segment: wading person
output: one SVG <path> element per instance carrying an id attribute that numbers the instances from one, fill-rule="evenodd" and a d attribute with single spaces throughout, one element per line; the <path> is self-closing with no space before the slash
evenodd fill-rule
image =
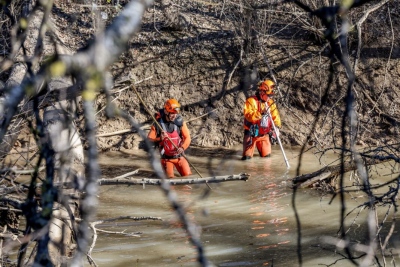
<path id="1" fill-rule="evenodd" d="M 270 138 L 277 138 L 279 134 L 279 129 L 281 126 L 281 120 L 276 105 L 271 97 L 275 89 L 275 85 L 273 81 L 267 79 L 267 80 L 258 83 L 258 89 L 255 95 L 248 98 L 245 103 L 244 108 L 244 130 L 243 147 L 242 160 L 247 160 L 252 158 L 256 147 L 261 157 L 269 157 L 271 154 L 271 142 Z M 274 134 L 271 116 L 277 130 Z"/>
<path id="2" fill-rule="evenodd" d="M 159 147 L 161 155 L 161 163 L 165 171 L 168 178 L 174 178 L 174 166 L 181 176 L 187 176 L 192 174 L 190 168 L 189 163 L 183 155 L 184 151 L 189 147 L 191 140 L 189 129 L 180 114 L 180 103 L 175 99 L 168 99 L 165 103 L 163 108 L 156 115 L 157 122 L 152 125 L 149 133 L 148 134 L 148 139 L 154 142 Z"/>

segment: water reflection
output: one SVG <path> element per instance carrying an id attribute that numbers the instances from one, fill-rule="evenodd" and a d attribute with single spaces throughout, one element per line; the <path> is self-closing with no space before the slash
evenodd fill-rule
<path id="1" fill-rule="evenodd" d="M 224 158 L 214 157 L 198 158 L 191 156 L 192 161 L 202 174 L 213 173 L 217 175 L 236 174 L 243 172 L 251 174 L 249 181 L 236 181 L 217 184 L 211 184 L 212 189 L 208 198 L 202 198 L 207 185 L 176 186 L 172 187 L 185 207 L 189 219 L 198 225 L 207 258 L 216 266 L 298 266 L 297 257 L 297 230 L 291 203 L 292 191 L 285 185 L 286 178 L 294 176 L 296 161 L 289 162 L 293 169 L 288 172 L 278 150 L 271 158 L 254 157 L 251 161 L 239 161 L 240 155 Z M 164 266 L 168 267 L 183 266 L 198 266 L 196 252 L 182 228 L 182 224 L 178 219 L 162 193 L 157 187 L 110 186 L 101 188 L 98 218 L 116 217 L 121 215 L 162 217 L 163 221 L 143 221 L 112 226 L 115 231 L 124 230 L 143 233 L 138 238 L 114 235 L 100 235 L 92 256 L 100 266 Z M 297 196 L 296 201 L 301 218 L 303 239 L 304 266 L 332 265 L 339 257 L 334 248 L 321 248 L 319 238 L 323 235 L 334 235 L 338 229 L 338 206 L 336 202 L 329 203 L 329 199 L 321 199 L 319 195 L 310 190 L 303 190 Z M 114 153 L 110 155 L 101 155 L 101 168 L 113 168 L 114 175 L 120 175 L 118 163 L 121 163 L 127 173 L 126 167 L 148 169 L 147 157 L 135 155 L 133 161 L 130 155 Z M 315 158 L 309 155 L 304 158 L 302 172 L 306 173 L 318 169 Z M 293 160 L 296 151 L 287 151 L 288 158 Z M 339 266 L 353 266 L 342 262 Z"/>
<path id="2" fill-rule="evenodd" d="M 288 209 L 288 204 L 282 204 L 282 198 L 289 196 L 286 188 L 277 185 L 283 180 L 278 176 L 282 174 L 273 169 L 274 159 L 270 158 L 265 159 L 255 158 L 255 160 L 249 163 L 246 167 L 248 173 L 258 176 L 252 181 L 251 191 L 249 195 L 249 200 L 252 204 L 249 215 L 252 217 L 251 234 L 256 238 L 253 244 L 255 250 L 259 251 L 267 258 L 269 255 L 268 250 L 277 250 L 280 246 L 290 242 L 284 235 L 288 233 L 289 229 L 287 225 L 287 217 L 281 217 L 281 213 L 284 209 Z M 266 266 L 271 263 L 268 261 L 261 266 Z"/>

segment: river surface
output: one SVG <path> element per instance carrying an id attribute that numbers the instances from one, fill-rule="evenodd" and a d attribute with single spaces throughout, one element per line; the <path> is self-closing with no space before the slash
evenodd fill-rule
<path id="1" fill-rule="evenodd" d="M 176 186 L 172 187 L 180 201 L 186 208 L 188 218 L 198 226 L 201 233 L 200 237 L 207 259 L 215 266 L 225 267 L 240 266 L 299 266 L 298 249 L 298 229 L 292 204 L 293 190 L 288 187 L 287 179 L 295 177 L 297 168 L 299 151 L 288 148 L 285 151 L 291 166 L 288 171 L 278 146 L 274 146 L 272 158 L 260 158 L 256 156 L 250 161 L 240 161 L 240 147 L 235 153 L 223 156 L 219 154 L 204 157 L 187 154 L 189 159 L 203 177 L 244 173 L 252 175 L 248 181 L 232 181 L 209 185 L 213 188 L 208 196 L 202 197 L 207 189 L 207 185 Z M 122 220 L 96 226 L 101 230 L 114 232 L 137 233 L 135 237 L 116 233 L 98 232 L 98 238 L 92 256 L 98 266 L 142 267 L 147 266 L 200 266 L 197 262 L 197 254 L 164 194 L 157 186 L 118 186 L 100 186 L 97 220 L 108 219 L 122 216 L 145 217 L 150 216 L 162 218 L 162 221 L 138 221 Z M 330 195 L 323 195 L 312 189 L 301 189 L 296 192 L 295 203 L 301 226 L 301 261 L 303 266 L 355 266 L 348 261 L 342 260 L 344 253 L 333 246 L 323 242 L 322 237 L 337 237 L 339 230 L 340 207 L 338 197 L 332 200 Z M 139 169 L 144 177 L 152 172 L 146 154 L 140 151 L 101 153 L 99 160 L 104 177 L 111 178 L 134 170 Z M 300 174 L 310 173 L 335 160 L 336 155 L 330 155 L 321 159 L 309 152 L 303 156 Z M 349 227 L 349 231 L 363 243 L 365 239 L 365 222 L 366 212 L 350 216 L 349 223 L 354 221 L 356 226 Z M 352 198 L 355 206 L 365 201 L 361 194 L 353 193 Z M 193 177 L 198 177 L 197 173 L 192 169 Z M 352 208 L 349 203 L 348 210 Z"/>

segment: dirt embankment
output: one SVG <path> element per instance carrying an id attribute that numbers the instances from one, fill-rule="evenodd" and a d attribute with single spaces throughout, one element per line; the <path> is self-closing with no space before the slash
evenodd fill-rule
<path id="1" fill-rule="evenodd" d="M 156 2 L 153 8 L 149 9 L 144 18 L 141 30 L 129 45 L 129 49 L 109 68 L 116 84 L 113 90 L 114 103 L 126 110 L 137 121 L 145 125 L 151 123 L 151 118 L 129 85 L 133 83 L 151 111 L 156 112 L 168 98 L 175 98 L 183 105 L 182 114 L 189 123 L 194 145 L 229 147 L 242 143 L 242 109 L 246 98 L 254 93 L 256 81 L 274 76 L 280 85 L 275 97 L 283 122 L 281 139 L 284 144 L 294 146 L 303 145 L 311 131 L 308 145 L 326 149 L 340 143 L 343 113 L 346 107 L 347 74 L 337 58 L 331 58 L 330 47 L 318 42 L 321 38 L 315 38 L 315 33 L 305 28 L 302 20 L 294 20 L 296 7 L 289 5 L 275 6 L 248 13 L 235 6 L 223 6 L 219 4 L 206 5 L 199 2 L 176 6 L 176 11 L 185 22 L 180 30 L 173 29 L 166 20 L 161 4 Z M 376 11 L 364 24 L 364 41 L 357 67 L 357 80 L 353 87 L 355 101 L 353 106 L 359 119 L 356 126 L 358 145 L 376 146 L 395 141 L 398 136 L 400 80 L 400 19 L 396 12 L 400 9 L 390 2 L 391 21 L 393 28 L 389 27 L 387 9 Z M 90 9 L 72 2 L 66 3 L 56 0 L 53 15 L 60 40 L 74 52 L 83 45 L 94 33 L 96 16 L 92 14 Z M 141 139 L 134 132 L 97 138 L 101 150 L 133 149 L 141 148 Z M 98 135 L 129 129 L 128 123 L 122 119 L 110 119 L 105 116 L 105 98 L 101 94 L 95 101 L 98 118 Z M 119 11 L 105 2 L 101 10 L 104 24 L 110 24 Z M 357 40 L 350 34 L 349 43 L 352 63 L 357 51 Z M 375 20 L 382 22 L 378 27 L 383 31 L 376 31 Z"/>

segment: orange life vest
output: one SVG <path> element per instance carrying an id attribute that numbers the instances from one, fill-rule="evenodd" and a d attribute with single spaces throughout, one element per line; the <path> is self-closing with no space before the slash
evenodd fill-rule
<path id="1" fill-rule="evenodd" d="M 181 155 L 176 153 L 177 150 L 181 145 L 183 141 L 181 136 L 180 127 L 182 127 L 182 122 L 181 117 L 177 118 L 173 123 L 173 131 L 169 132 L 166 126 L 166 124 L 163 120 L 164 115 L 164 111 L 160 109 L 159 115 L 157 120 L 160 124 L 164 131 L 167 133 L 168 137 L 164 138 L 159 144 L 162 157 L 165 158 L 177 158 Z"/>
<path id="2" fill-rule="evenodd" d="M 251 135 L 255 137 L 264 135 L 269 134 L 273 128 L 270 113 L 267 113 L 267 114 L 263 116 L 263 118 L 255 123 L 252 123 L 246 120 L 246 117 L 244 120 L 244 125 L 248 127 Z M 250 97 L 252 98 L 257 102 L 258 110 L 261 114 L 261 111 L 262 113 L 260 100 L 255 96 Z"/>

